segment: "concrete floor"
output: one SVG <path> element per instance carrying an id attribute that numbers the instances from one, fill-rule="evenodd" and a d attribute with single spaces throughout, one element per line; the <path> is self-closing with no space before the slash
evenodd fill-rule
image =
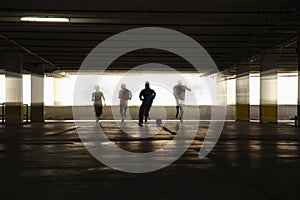
<path id="1" fill-rule="evenodd" d="M 220 139 L 210 154 L 203 160 L 198 159 L 198 154 L 205 132 L 208 127 L 208 122 L 201 122 L 201 127 L 192 145 L 181 158 L 166 168 L 153 172 L 141 174 L 133 174 L 117 171 L 106 167 L 89 154 L 82 144 L 77 134 L 75 123 L 62 123 L 26 124 L 22 126 L 1 126 L 0 131 L 0 180 L 1 186 L 0 199 L 53 199 L 57 200 L 62 199 L 133 199 L 185 199 L 189 198 L 202 199 L 299 199 L 300 195 L 299 185 L 300 181 L 300 129 L 290 126 L 235 122 L 226 122 Z M 110 139 L 125 149 L 135 152 L 146 152 L 155 150 L 173 139 L 173 135 L 163 129 L 155 137 L 144 139 L 132 139 L 125 135 L 121 135 L 117 124 L 113 122 L 104 122 L 100 124 Z M 165 125 L 170 131 L 175 131 L 177 124 L 173 122 Z M 128 128 L 138 132 L 138 125 L 127 122 Z"/>

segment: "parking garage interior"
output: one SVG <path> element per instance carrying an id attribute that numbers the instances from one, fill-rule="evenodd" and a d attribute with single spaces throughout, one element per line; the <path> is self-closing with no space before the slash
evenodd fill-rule
<path id="1" fill-rule="evenodd" d="M 77 1 L 73 0 L 49 1 L 23 0 L 23 1 L 0 1 L 0 199 L 120 199 L 184 199 L 193 198 L 216 199 L 299 199 L 300 157 L 300 81 L 299 77 L 300 55 L 300 9 L 297 0 L 264 0 L 258 1 L 240 0 L 184 1 L 178 0 L 154 1 Z M 140 94 L 147 80 L 156 93 L 147 122 L 141 126 L 138 122 L 141 104 Z M 180 80 L 190 91 L 185 91 L 184 114 L 180 119 L 175 115 L 178 102 L 174 96 L 174 87 Z M 119 91 L 124 83 L 132 93 L 125 121 L 121 120 Z M 96 121 L 92 96 L 97 84 L 105 97 L 101 119 Z"/>

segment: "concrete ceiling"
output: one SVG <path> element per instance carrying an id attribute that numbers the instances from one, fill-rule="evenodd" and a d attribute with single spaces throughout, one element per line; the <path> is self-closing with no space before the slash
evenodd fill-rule
<path id="1" fill-rule="evenodd" d="M 117 1 L 113 0 L 107 1 L 42 1 L 24 0 L 20 1 L 0 1 L 0 52 L 24 51 L 24 69 L 29 70 L 32 66 L 47 63 L 46 72 L 58 70 L 74 70 L 78 69 L 86 55 L 98 44 L 112 35 L 132 28 L 149 26 L 170 28 L 188 35 L 200 43 L 211 55 L 220 70 L 230 69 L 239 64 L 247 64 L 256 65 L 256 56 L 269 49 L 276 48 L 281 48 L 281 62 L 282 66 L 297 67 L 297 58 L 295 52 L 295 42 L 300 29 L 300 11 L 297 0 L 262 0 L 252 1 L 238 0 L 182 1 L 156 1 Z M 152 49 L 144 49 L 123 55 L 109 67 L 114 70 L 126 70 L 143 63 L 152 62 L 157 62 L 171 66 L 179 70 L 189 71 L 193 68 L 183 59 L 171 53 Z M 70 18 L 71 23 L 29 23 L 18 21 L 21 16 L 47 16 L 66 17 Z M 0 57 L 1 66 L 4 66 L 3 58 Z"/>

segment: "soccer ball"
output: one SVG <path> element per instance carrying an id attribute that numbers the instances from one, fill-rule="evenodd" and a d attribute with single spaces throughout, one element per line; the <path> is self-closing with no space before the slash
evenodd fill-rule
<path id="1" fill-rule="evenodd" d="M 160 119 L 156 119 L 156 124 L 157 126 L 161 126 L 162 122 L 162 120 Z"/>

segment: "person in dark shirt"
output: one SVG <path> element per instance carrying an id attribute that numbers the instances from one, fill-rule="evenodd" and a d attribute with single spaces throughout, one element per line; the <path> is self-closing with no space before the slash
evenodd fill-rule
<path id="1" fill-rule="evenodd" d="M 140 92 L 139 97 L 142 102 L 142 103 L 139 110 L 139 126 L 143 126 L 143 119 L 145 115 L 145 123 L 147 123 L 148 118 L 150 109 L 152 105 L 154 99 L 156 95 L 155 91 L 154 90 L 150 88 L 148 80 L 145 84 L 145 89 L 144 89 Z"/>

